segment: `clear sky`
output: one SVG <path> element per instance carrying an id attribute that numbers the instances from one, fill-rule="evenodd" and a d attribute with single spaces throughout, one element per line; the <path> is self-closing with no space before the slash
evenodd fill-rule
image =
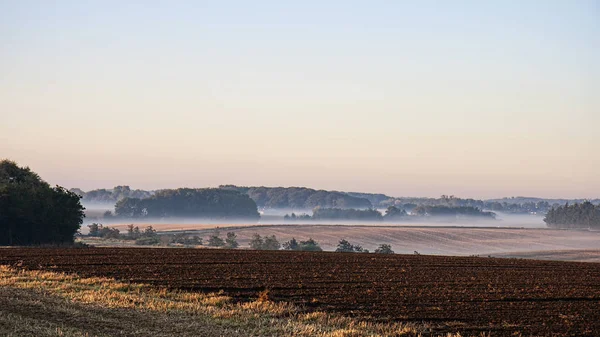
<path id="1" fill-rule="evenodd" d="M 600 197 L 600 1 L 110 1 L 0 1 L 0 156 L 30 167 L 50 183 L 86 189 L 124 185 L 146 189 L 215 186 L 228 183 L 244 185 L 296 186 L 353 191 L 382 192 L 396 196 L 437 196 L 444 194 L 480 198 L 521 195 L 552 197 Z"/>

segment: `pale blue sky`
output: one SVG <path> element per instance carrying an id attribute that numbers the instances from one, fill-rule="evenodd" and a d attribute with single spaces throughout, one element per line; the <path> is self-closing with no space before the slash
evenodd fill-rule
<path id="1" fill-rule="evenodd" d="M 598 197 L 600 154 L 600 3 L 596 1 L 374 1 L 212 1 L 0 1 L 0 157 L 10 158 L 39 172 L 50 183 L 86 189 L 124 184 L 147 189 L 187 186 L 214 186 L 221 184 L 304 186 L 329 189 L 383 192 L 393 195 L 437 196 L 443 194 L 478 197 L 533 195 L 553 197 Z"/>

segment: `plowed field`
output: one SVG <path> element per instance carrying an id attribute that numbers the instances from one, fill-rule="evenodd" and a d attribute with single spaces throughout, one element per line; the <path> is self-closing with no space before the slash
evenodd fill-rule
<path id="1" fill-rule="evenodd" d="M 95 248 L 85 249 L 20 249 L 0 249 L 0 263 L 26 268 L 78 273 L 83 276 L 106 276 L 118 279 L 196 291 L 222 291 L 240 301 L 257 298 L 260 291 L 268 290 L 269 299 L 303 304 L 308 310 L 314 309 L 337 312 L 376 321 L 398 320 L 402 321 L 431 322 L 435 332 L 448 331 L 459 331 L 467 333 L 489 332 L 494 336 L 509 336 L 519 331 L 525 336 L 600 336 L 600 263 L 586 263 L 466 257 L 286 252 L 251 251 L 241 250 Z"/>

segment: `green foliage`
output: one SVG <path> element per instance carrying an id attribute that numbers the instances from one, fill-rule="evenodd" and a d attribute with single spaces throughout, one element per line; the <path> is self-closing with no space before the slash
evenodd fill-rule
<path id="1" fill-rule="evenodd" d="M 51 187 L 36 174 L 28 168 L 19 167 L 16 163 L 3 159 L 0 163 L 0 234 L 0 245 L 19 245 L 44 244 L 73 243 L 74 237 L 83 221 L 84 213 L 84 208 L 81 204 L 79 196 L 59 186 Z"/>
<path id="2" fill-rule="evenodd" d="M 281 244 L 280 243 L 277 239 L 275 235 L 270 235 L 272 236 L 266 236 L 264 239 L 263 249 L 266 250 L 278 250 L 281 248 Z"/>
<path id="3" fill-rule="evenodd" d="M 288 241 L 283 243 L 283 245 L 282 245 L 284 250 L 299 250 L 300 246 L 298 242 L 295 238 L 292 238 L 292 239 Z"/>
<path id="4" fill-rule="evenodd" d="M 311 238 L 307 239 L 309 240 L 304 241 L 300 241 L 298 250 L 303 251 L 322 251 L 322 249 L 316 241 L 315 241 Z"/>
<path id="5" fill-rule="evenodd" d="M 146 199 L 124 198 L 115 204 L 115 212 L 117 216 L 125 218 L 153 218 L 176 217 L 218 219 L 236 218 L 250 220 L 256 220 L 260 218 L 255 202 L 246 195 L 235 191 L 216 189 L 194 189 L 183 188 L 172 190 L 162 190 L 157 192 L 152 196 Z"/>
<path id="6" fill-rule="evenodd" d="M 230 249 L 234 249 L 239 247 L 239 245 L 237 241 L 237 235 L 233 232 L 228 232 L 226 236 L 225 242 L 225 246 L 223 247 Z"/>
<path id="7" fill-rule="evenodd" d="M 135 240 L 141 237 L 142 235 L 138 226 L 133 227 L 135 226 L 132 224 L 131 224 L 127 226 L 127 234 L 126 239 L 131 240 Z"/>
<path id="8" fill-rule="evenodd" d="M 197 236 L 190 236 L 183 234 L 178 234 L 173 237 L 172 242 L 175 243 L 185 245 L 193 246 L 202 245 L 203 241 L 201 237 Z"/>
<path id="9" fill-rule="evenodd" d="M 209 238 L 208 242 L 208 246 L 213 247 L 221 247 L 225 246 L 225 241 L 220 237 L 220 233 L 218 229 L 215 229 L 215 230 L 211 236 Z"/>
<path id="10" fill-rule="evenodd" d="M 343 240 L 340 240 L 337 247 L 336 252 L 361 252 L 368 253 L 368 250 L 363 249 L 362 246 L 358 245 L 353 245 L 345 239 L 341 239 Z"/>
<path id="11" fill-rule="evenodd" d="M 299 242 L 294 238 L 291 239 L 291 240 L 284 243 L 283 246 L 284 250 L 305 251 L 322 251 L 322 250 L 318 243 L 311 238 L 305 241 L 301 241 Z"/>
<path id="12" fill-rule="evenodd" d="M 600 229 L 600 205 L 593 205 L 590 201 L 586 201 L 580 204 L 578 203 L 571 205 L 568 203 L 563 206 L 552 208 L 545 216 L 544 220 L 549 227 L 556 228 L 589 228 Z"/>
<path id="13" fill-rule="evenodd" d="M 384 218 L 386 220 L 399 220 L 404 218 L 408 215 L 406 211 L 397 207 L 393 206 L 389 206 L 386 211 Z"/>
<path id="14" fill-rule="evenodd" d="M 249 244 L 250 248 L 257 250 L 262 250 L 263 244 L 264 246 L 264 241 L 262 237 L 257 233 L 255 233 L 252 238 Z"/>
<path id="15" fill-rule="evenodd" d="M 281 247 L 281 245 L 274 235 L 262 237 L 259 234 L 255 233 L 250 243 L 250 248 L 258 250 L 279 250 Z"/>
<path id="16" fill-rule="evenodd" d="M 383 218 L 380 212 L 376 210 L 372 209 L 367 209 L 363 210 L 353 209 L 327 208 L 314 208 L 313 213 L 312 220 L 339 220 L 362 221 L 381 221 Z"/>
<path id="17" fill-rule="evenodd" d="M 487 211 L 483 211 L 477 207 L 465 206 L 456 206 L 458 207 L 450 206 L 439 205 L 431 206 L 425 205 L 421 205 L 412 210 L 413 214 L 421 216 L 444 217 L 454 217 L 458 218 L 463 217 L 480 217 L 484 218 L 495 219 L 496 214 L 492 212 Z"/>
<path id="18" fill-rule="evenodd" d="M 100 224 L 99 232 L 99 236 L 106 239 L 120 239 L 121 237 L 119 229 L 115 228 L 108 227 L 104 227 Z"/>
<path id="19" fill-rule="evenodd" d="M 376 249 L 375 249 L 374 253 L 379 254 L 394 254 L 394 252 L 389 244 L 382 244 Z"/>
<path id="20" fill-rule="evenodd" d="M 364 198 L 355 197 L 342 192 L 332 191 L 317 190 L 301 187 L 288 187 L 290 188 L 278 187 L 273 188 L 267 187 L 240 187 L 233 185 L 221 185 L 220 189 L 233 190 L 249 195 L 256 203 L 258 207 L 265 208 L 311 209 L 315 207 L 359 208 L 368 208 L 372 207 L 371 202 Z"/>
<path id="21" fill-rule="evenodd" d="M 97 223 L 93 223 L 87 226 L 89 228 L 89 232 L 88 236 L 95 237 L 100 237 L 100 228 L 102 225 Z"/>
<path id="22" fill-rule="evenodd" d="M 82 201 L 86 203 L 113 204 L 125 198 L 130 198 L 143 199 L 148 198 L 154 194 L 154 191 L 133 190 L 128 186 L 117 186 L 112 189 L 98 189 L 85 192 L 78 188 L 71 189 L 70 191 L 82 197 Z"/>
<path id="23" fill-rule="evenodd" d="M 149 236 L 143 236 L 145 237 L 141 237 L 135 240 L 135 244 L 138 245 L 159 245 L 161 242 L 159 236 L 153 236 L 147 237 Z"/>
<path id="24" fill-rule="evenodd" d="M 297 220 L 304 221 L 310 220 L 312 219 L 310 215 L 304 213 L 299 215 L 294 214 L 296 213 L 291 213 L 291 215 L 286 214 L 284 217 L 284 220 L 289 221 L 299 221 Z"/>

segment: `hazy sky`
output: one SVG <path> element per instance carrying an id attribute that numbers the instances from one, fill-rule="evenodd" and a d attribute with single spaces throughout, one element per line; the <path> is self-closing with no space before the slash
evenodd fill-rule
<path id="1" fill-rule="evenodd" d="M 466 197 L 488 197 L 522 195 L 553 197 L 600 197 L 600 1 L 116 1 L 0 1 L 0 156 L 30 167 L 52 184 L 88 189 L 126 184 L 134 188 L 203 187 L 229 183 L 245 185 L 294 186 L 387 193 L 396 196 L 438 196 L 445 193 Z"/>

